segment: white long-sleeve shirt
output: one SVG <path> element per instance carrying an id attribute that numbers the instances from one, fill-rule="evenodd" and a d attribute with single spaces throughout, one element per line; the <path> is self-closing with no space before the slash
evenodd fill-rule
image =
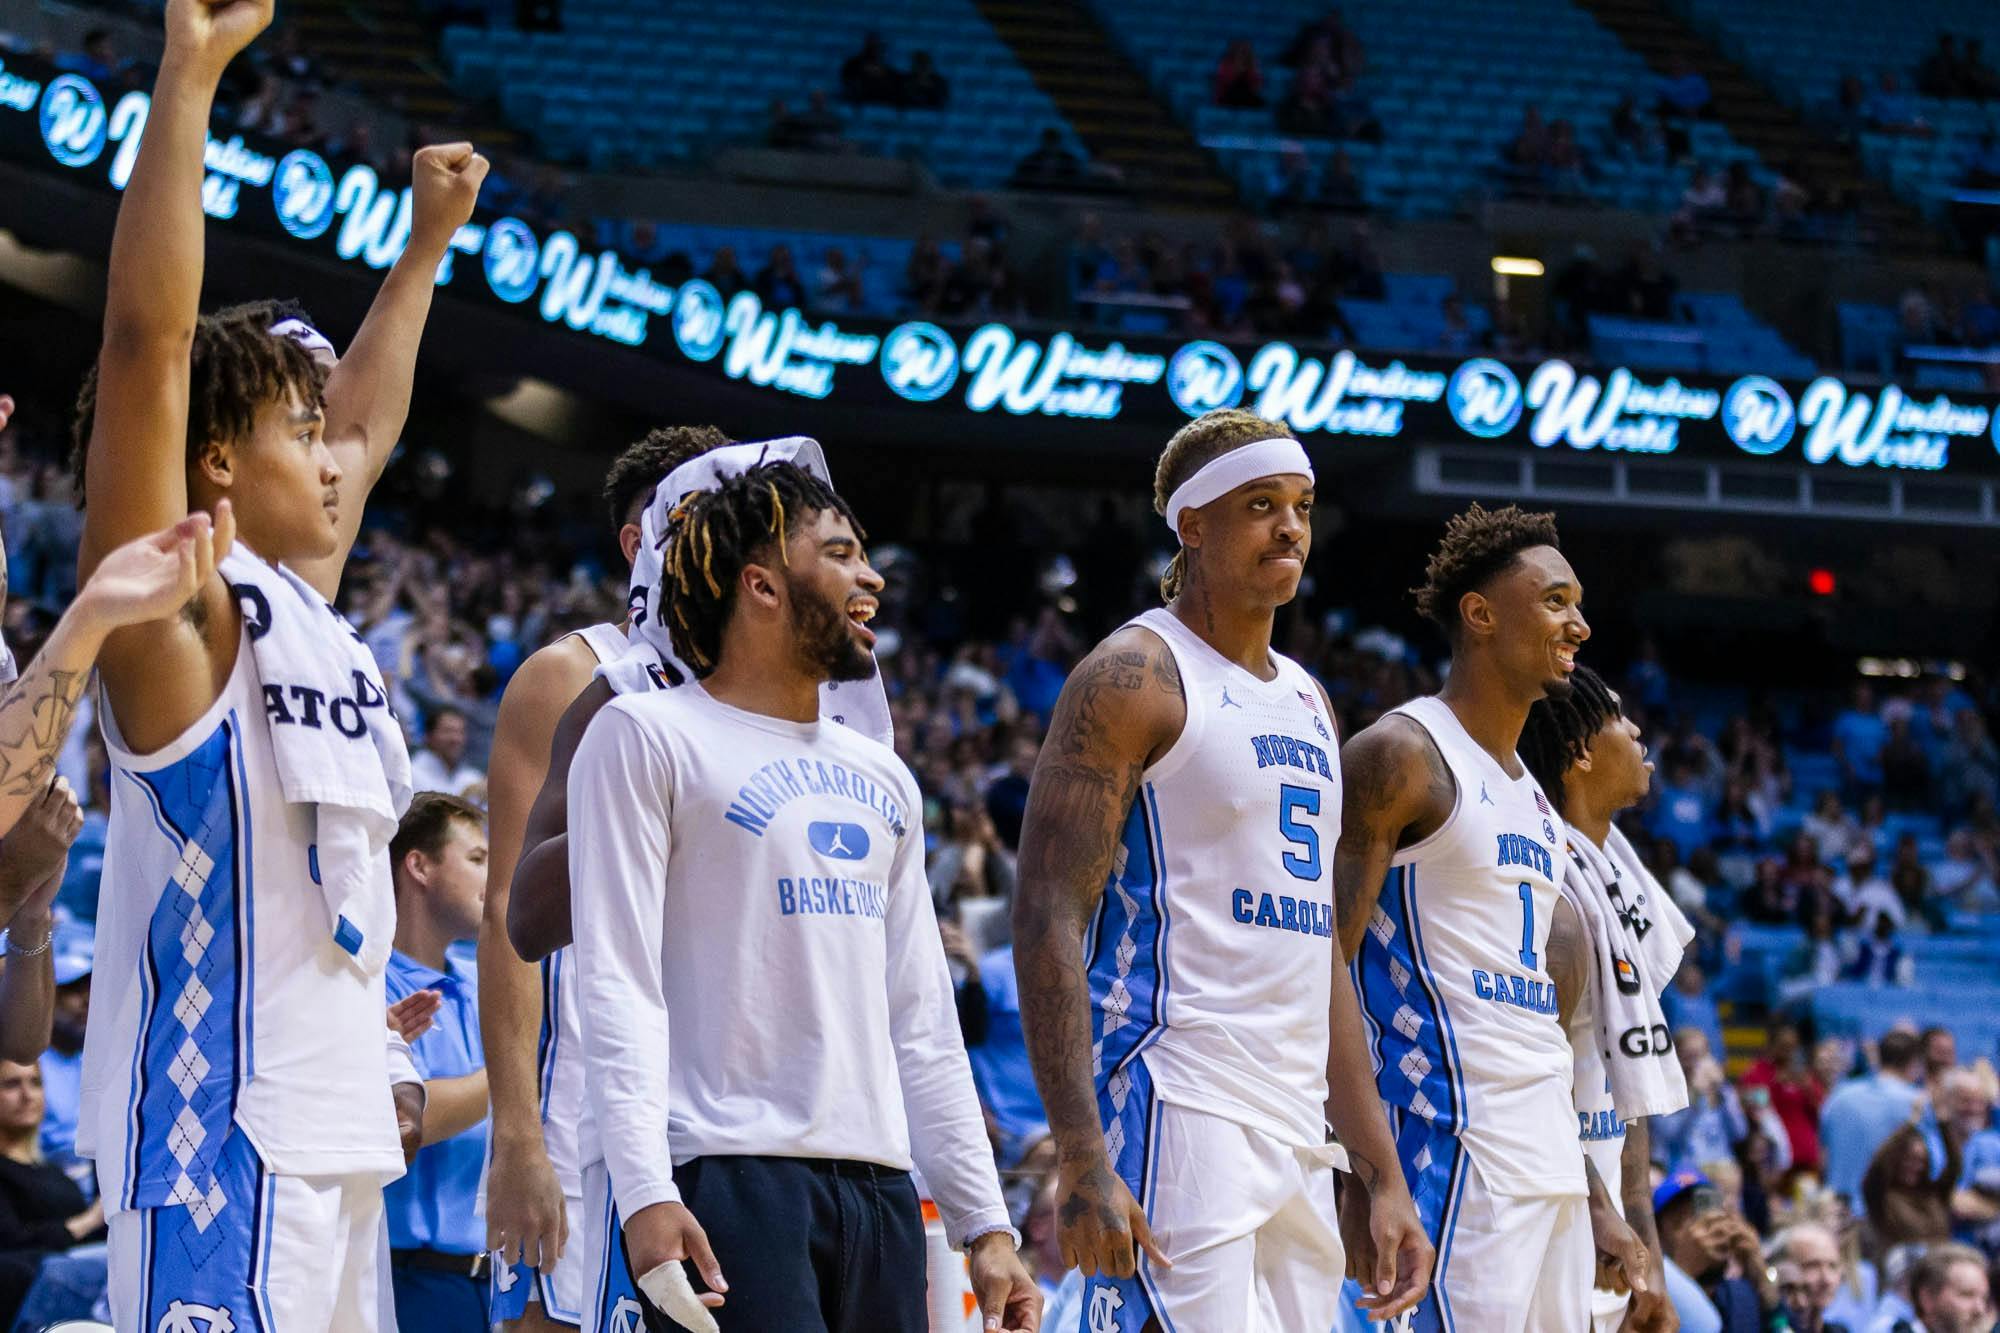
<path id="1" fill-rule="evenodd" d="M 796 723 L 735 709 L 692 686 L 613 699 L 593 721 L 575 755 L 569 781 L 571 879 L 585 1067 L 597 1141 L 622 1215 L 678 1197 L 671 1164 L 712 1155 L 773 1155 L 862 1161 L 921 1172 L 955 1243 L 1009 1225 L 956 1016 L 953 993 L 924 872 L 920 798 L 910 772 L 889 748 L 837 723 Z"/>

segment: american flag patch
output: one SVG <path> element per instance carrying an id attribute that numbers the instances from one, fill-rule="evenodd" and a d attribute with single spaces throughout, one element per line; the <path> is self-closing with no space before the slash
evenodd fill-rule
<path id="1" fill-rule="evenodd" d="M 1316 711 L 1318 706 L 1318 701 L 1315 695 L 1310 692 L 1301 690 L 1296 692 L 1303 703 L 1310 709 Z"/>
<path id="2" fill-rule="evenodd" d="M 1534 793 L 1534 797 L 1538 810 L 1546 816 L 1552 816 L 1553 811 L 1538 788 Z"/>

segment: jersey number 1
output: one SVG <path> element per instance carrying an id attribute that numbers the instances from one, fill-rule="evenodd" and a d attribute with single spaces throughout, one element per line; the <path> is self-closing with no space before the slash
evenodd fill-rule
<path id="1" fill-rule="evenodd" d="M 1519 958 L 1524 967 L 1532 971 L 1538 969 L 1538 956 L 1534 947 L 1535 936 L 1533 891 L 1531 883 L 1521 882 L 1518 888 L 1522 909 L 1522 938 Z"/>
<path id="2" fill-rule="evenodd" d="M 1284 866 L 1294 877 L 1304 880 L 1318 880 L 1321 870 L 1321 852 L 1319 836 L 1315 828 L 1297 817 L 1298 811 L 1308 815 L 1318 815 L 1321 808 L 1321 794 L 1318 789 L 1281 785 L 1278 825 L 1281 833 L 1294 847 L 1303 849 L 1303 856 L 1296 851 L 1286 851 L 1282 858 Z"/>

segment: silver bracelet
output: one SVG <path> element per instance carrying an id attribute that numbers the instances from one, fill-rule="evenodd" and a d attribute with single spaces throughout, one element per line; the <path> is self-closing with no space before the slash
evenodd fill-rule
<path id="1" fill-rule="evenodd" d="M 16 947 L 11 931 L 7 932 L 6 947 L 6 955 L 14 957 L 36 957 L 47 953 L 52 945 L 53 935 L 53 924 L 41 943 L 38 947 L 24 949 Z"/>

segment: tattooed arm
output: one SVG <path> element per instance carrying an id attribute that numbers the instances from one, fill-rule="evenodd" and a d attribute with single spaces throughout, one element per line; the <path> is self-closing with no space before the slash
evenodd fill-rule
<path id="1" fill-rule="evenodd" d="M 1456 798 L 1455 784 L 1436 747 L 1420 724 L 1400 715 L 1391 715 L 1360 732 L 1341 749 L 1343 784 L 1342 827 L 1334 855 L 1334 884 L 1337 922 L 1343 959 L 1351 961 L 1358 953 L 1379 892 L 1397 850 L 1431 835 L 1449 818 Z"/>
<path id="2" fill-rule="evenodd" d="M 1621 1156 L 1620 1189 L 1626 1219 L 1645 1251 L 1647 1280 L 1643 1289 L 1636 1286 L 1620 1333 L 1675 1333 L 1679 1326 L 1678 1317 L 1666 1293 L 1663 1254 L 1652 1209 L 1650 1136 L 1646 1117 L 1627 1121 L 1625 1141 Z"/>
<path id="3" fill-rule="evenodd" d="M 1086 925 L 1105 891 L 1122 830 L 1146 766 L 1176 740 L 1187 716 L 1183 690 L 1171 653 L 1155 634 L 1140 627 L 1115 632 L 1077 666 L 1061 692 L 1033 779 L 1023 823 L 1013 933 L 1023 1027 L 1034 1072 L 1059 1156 L 1057 1196 L 1061 1257 L 1085 1272 L 1130 1277 L 1135 1270 L 1134 1239 L 1158 1264 L 1167 1262 L 1147 1231 L 1143 1213 L 1107 1159 L 1094 1086 L 1094 1026 L 1083 948 Z"/>

